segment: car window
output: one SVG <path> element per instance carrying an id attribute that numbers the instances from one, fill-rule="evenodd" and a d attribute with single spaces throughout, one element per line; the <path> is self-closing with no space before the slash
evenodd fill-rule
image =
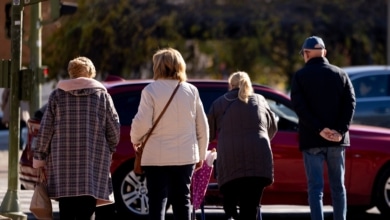
<path id="1" fill-rule="evenodd" d="M 283 131 L 297 131 L 298 127 L 298 118 L 296 114 L 292 109 L 281 103 L 276 100 L 273 100 L 271 95 L 270 97 L 265 96 L 266 99 L 271 109 L 275 114 L 278 121 L 278 130 Z M 214 89 L 199 88 L 199 92 L 205 109 L 207 114 L 213 101 L 224 94 L 228 90 L 224 89 L 218 89 L 212 88 Z M 262 92 L 256 90 L 257 94 Z"/>
<path id="2" fill-rule="evenodd" d="M 267 99 L 267 101 L 271 109 L 277 116 L 285 118 L 296 123 L 298 123 L 298 118 L 295 112 L 291 109 L 284 105 L 273 100 Z"/>
<path id="3" fill-rule="evenodd" d="M 203 104 L 206 114 L 208 113 L 211 106 L 214 101 L 215 100 L 222 95 L 227 92 L 227 89 L 223 89 L 207 88 L 198 88 L 199 94 Z"/>
<path id="4" fill-rule="evenodd" d="M 111 96 L 119 116 L 121 125 L 130 126 L 134 117 L 138 110 L 139 102 L 140 104 L 141 91 L 135 92 L 118 93 Z M 265 96 L 266 99 L 269 104 L 271 109 L 275 114 L 277 118 L 278 122 L 278 130 L 287 130 L 285 131 L 297 130 L 298 122 L 298 118 L 294 111 L 285 105 L 276 100 L 272 99 L 272 96 L 269 97 Z M 213 101 L 219 97 L 226 93 L 227 89 L 221 88 L 198 88 L 199 94 L 203 104 L 205 112 L 207 114 Z"/>
<path id="5" fill-rule="evenodd" d="M 140 104 L 141 91 L 136 92 L 120 93 L 112 95 L 112 98 L 120 119 L 120 124 L 123 125 L 130 126 L 134 117 L 138 110 L 139 102 Z"/>
<path id="6" fill-rule="evenodd" d="M 270 99 L 266 99 L 270 107 L 270 108 L 274 113 L 278 122 L 278 130 L 281 131 L 297 131 L 298 129 L 298 118 L 295 112 L 291 109 L 283 104 Z"/>
<path id="7" fill-rule="evenodd" d="M 357 98 L 363 98 L 380 97 L 387 96 L 389 95 L 388 86 L 389 88 L 388 81 L 388 75 L 370 75 L 358 78 L 357 78 L 351 81 L 355 90 L 355 94 Z"/>
<path id="8" fill-rule="evenodd" d="M 112 95 L 112 97 L 114 104 L 119 116 L 121 125 L 130 126 L 134 117 L 138 110 L 139 102 L 140 104 L 141 91 L 137 92 L 125 93 L 120 93 Z M 205 112 L 207 113 L 213 101 L 220 96 L 224 94 L 227 91 L 223 89 L 217 89 L 199 88 L 199 94 L 203 104 Z"/>

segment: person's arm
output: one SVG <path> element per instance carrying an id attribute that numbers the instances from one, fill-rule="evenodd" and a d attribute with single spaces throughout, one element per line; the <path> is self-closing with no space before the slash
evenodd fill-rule
<path id="1" fill-rule="evenodd" d="M 346 73 L 344 76 L 345 83 L 344 81 L 343 98 L 343 103 L 341 111 L 342 111 L 341 120 L 338 121 L 338 127 L 336 128 L 338 132 L 344 135 L 345 132 L 347 132 L 352 121 L 353 116 L 355 111 L 356 103 L 356 99 L 354 89 L 352 83 Z"/>
<path id="2" fill-rule="evenodd" d="M 56 100 L 55 102 L 56 91 L 53 91 L 49 98 L 49 100 L 44 114 L 42 119 L 40 123 L 40 128 L 37 136 L 35 150 L 34 148 L 33 165 L 34 168 L 38 168 L 46 166 L 46 158 L 50 151 L 50 145 L 54 131 Z"/>
<path id="3" fill-rule="evenodd" d="M 201 161 L 198 168 L 200 168 L 203 164 L 203 162 L 206 158 L 206 155 L 209 141 L 210 137 L 208 120 L 204 110 L 203 105 L 199 96 L 199 94 L 197 90 L 196 91 L 196 117 L 195 121 L 196 125 L 196 130 L 197 138 L 199 149 L 199 153 L 200 161 Z"/>
<path id="4" fill-rule="evenodd" d="M 214 140 L 216 138 L 217 134 L 217 126 L 216 117 L 214 113 L 214 102 L 211 106 L 207 115 L 209 128 L 209 140 L 210 142 Z"/>
<path id="5" fill-rule="evenodd" d="M 319 134 L 323 129 L 324 127 L 317 118 L 313 116 L 313 115 L 310 111 L 310 106 L 306 99 L 305 98 L 302 86 L 300 83 L 300 80 L 297 72 L 293 78 L 291 90 L 291 100 L 295 111 L 298 116 L 299 120 L 299 123 Z"/>
<path id="6" fill-rule="evenodd" d="M 138 111 L 132 121 L 130 135 L 132 144 L 137 145 L 141 143 L 146 134 L 153 125 L 153 118 L 154 106 L 152 97 L 147 90 L 147 86 L 142 92 L 141 94 L 141 98 L 140 103 L 138 109 Z"/>
<path id="7" fill-rule="evenodd" d="M 110 95 L 108 93 L 107 95 L 107 104 L 108 108 L 106 112 L 106 136 L 107 142 L 110 148 L 110 151 L 113 152 L 115 151 L 116 147 L 119 142 L 120 138 L 120 124 L 119 117 L 112 100 Z"/>
<path id="8" fill-rule="evenodd" d="M 276 121 L 275 115 L 270 108 L 268 103 L 263 97 L 263 102 L 266 107 L 266 113 L 268 121 L 268 134 L 270 141 L 274 137 L 278 130 L 277 119 Z"/>

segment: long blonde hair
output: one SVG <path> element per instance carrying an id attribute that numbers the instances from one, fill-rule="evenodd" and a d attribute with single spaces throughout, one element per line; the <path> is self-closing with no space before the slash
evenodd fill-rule
<path id="1" fill-rule="evenodd" d="M 251 81 L 249 76 L 246 72 L 240 71 L 239 71 L 231 74 L 228 80 L 229 84 L 229 90 L 236 89 L 234 88 L 239 88 L 238 98 L 242 101 L 246 103 L 248 102 L 248 97 L 253 94 L 253 89 Z"/>
<path id="2" fill-rule="evenodd" d="M 180 81 L 187 81 L 186 70 L 186 64 L 180 52 L 175 49 L 171 48 L 167 48 L 165 49 L 161 49 L 156 52 L 153 56 L 153 66 L 154 78 L 155 80 L 160 79 L 176 79 Z"/>

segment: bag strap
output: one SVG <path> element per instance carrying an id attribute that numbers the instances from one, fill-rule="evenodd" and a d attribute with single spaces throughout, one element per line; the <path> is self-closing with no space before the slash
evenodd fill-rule
<path id="1" fill-rule="evenodd" d="M 172 100 L 178 89 L 180 85 L 180 81 L 174 90 L 170 98 L 166 104 L 164 108 L 155 122 L 152 127 L 147 134 L 147 137 L 146 135 L 145 139 L 139 148 L 139 150 L 143 151 L 144 148 L 146 143 L 150 136 L 152 132 L 158 123 L 162 116 L 165 112 Z"/>
<path id="2" fill-rule="evenodd" d="M 38 182 L 42 183 L 46 183 L 47 182 L 46 178 L 45 173 L 42 167 L 41 167 L 39 168 L 38 169 Z"/>

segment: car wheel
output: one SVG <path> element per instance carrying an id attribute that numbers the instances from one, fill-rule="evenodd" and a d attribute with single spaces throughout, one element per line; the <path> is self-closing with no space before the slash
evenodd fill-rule
<path id="1" fill-rule="evenodd" d="M 376 205 L 379 210 L 380 211 L 382 216 L 390 216 L 390 167 L 388 167 L 382 174 L 379 179 L 378 184 L 376 190 L 376 197 L 374 201 L 376 202 Z"/>
<path id="2" fill-rule="evenodd" d="M 118 215 L 128 218 L 130 216 L 138 217 L 135 219 L 142 219 L 146 218 L 149 212 L 148 199 L 147 192 L 146 179 L 144 175 L 136 175 L 133 171 L 133 161 L 128 161 L 120 166 L 114 174 L 113 177 L 113 184 L 115 200 Z"/>

